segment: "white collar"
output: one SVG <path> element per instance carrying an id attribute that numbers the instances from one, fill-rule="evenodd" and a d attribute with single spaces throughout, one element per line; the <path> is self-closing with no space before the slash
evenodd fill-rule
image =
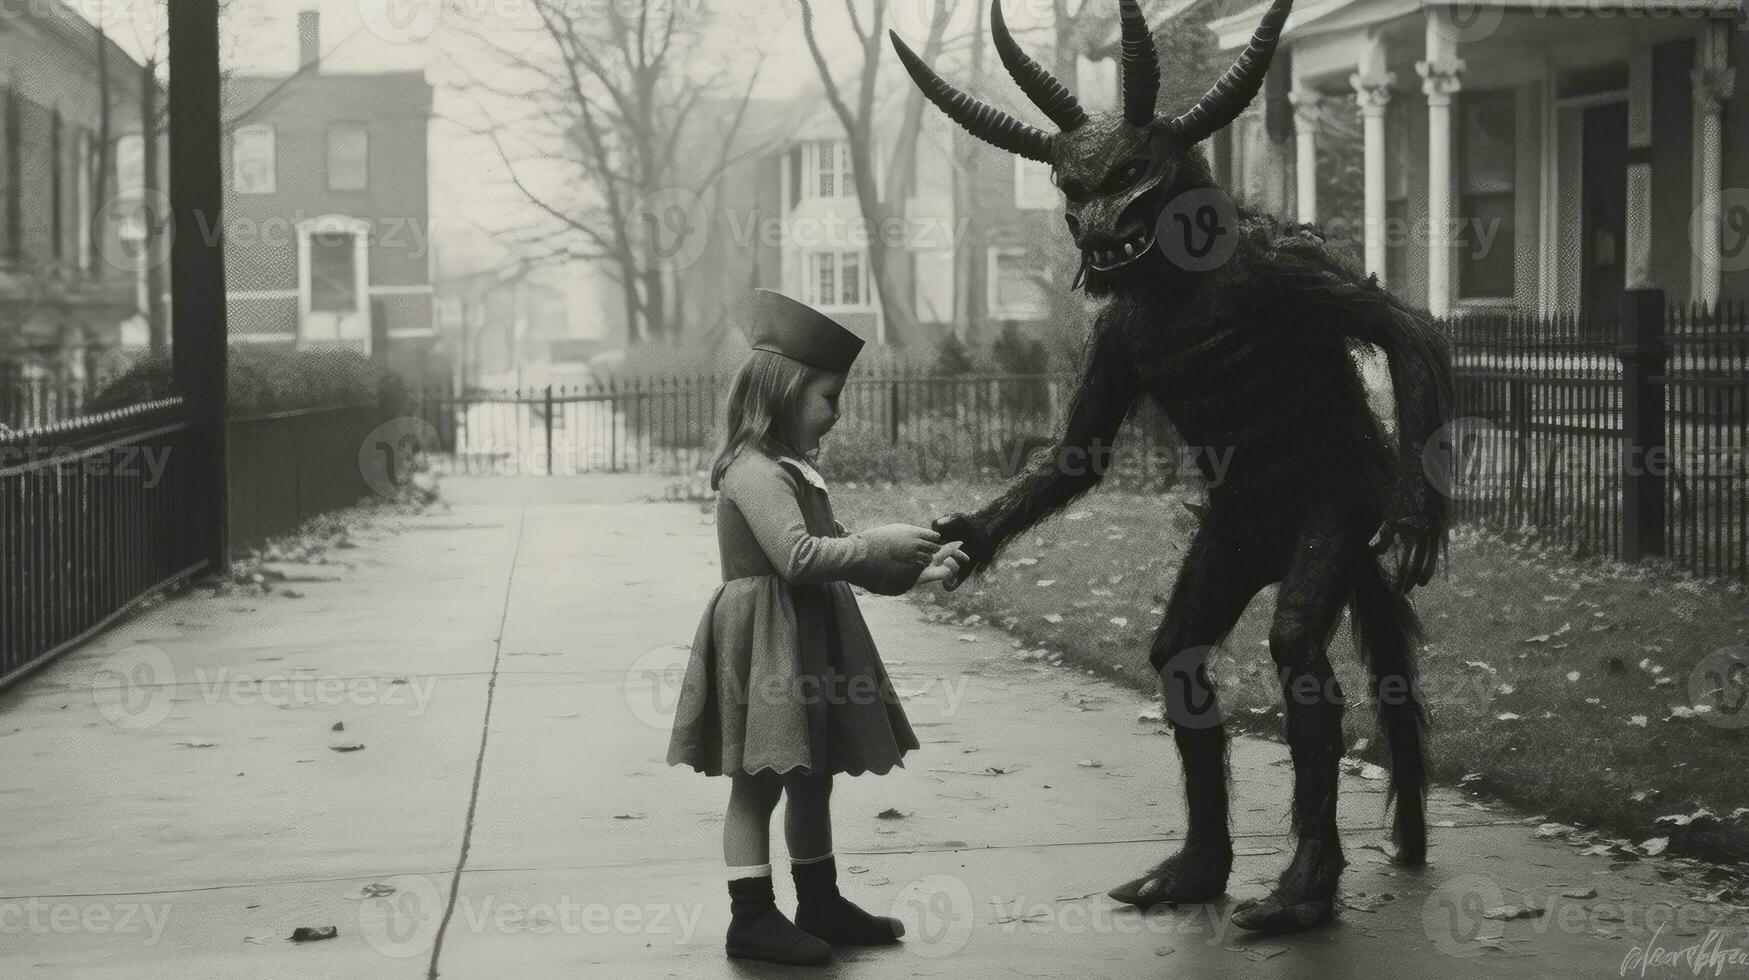
<path id="1" fill-rule="evenodd" d="M 805 460 L 794 456 L 784 455 L 777 457 L 777 462 L 789 465 L 802 475 L 805 480 L 813 486 L 823 492 L 829 491 L 823 478 L 811 464 Z"/>

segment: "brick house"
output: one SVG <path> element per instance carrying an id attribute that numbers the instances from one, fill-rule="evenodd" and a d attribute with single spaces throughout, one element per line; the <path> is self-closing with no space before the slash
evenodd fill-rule
<path id="1" fill-rule="evenodd" d="M 321 62 L 319 14 L 306 10 L 299 16 L 300 69 L 290 77 L 247 76 L 231 79 L 226 88 L 226 204 L 227 295 L 233 341 L 306 347 L 343 346 L 371 354 L 412 377 L 423 376 L 434 341 L 427 134 L 434 93 L 421 72 L 343 73 L 324 70 Z"/>
<path id="2" fill-rule="evenodd" d="M 107 38 L 101 45 L 106 64 L 99 70 L 97 29 L 59 0 L 19 5 L 0 20 L 0 367 L 25 374 L 78 380 L 94 372 L 101 355 L 120 345 L 124 324 L 139 315 L 143 277 L 138 256 L 123 245 L 123 228 L 139 193 L 143 67 Z M 102 153 L 102 90 L 107 73 L 110 146 Z"/>

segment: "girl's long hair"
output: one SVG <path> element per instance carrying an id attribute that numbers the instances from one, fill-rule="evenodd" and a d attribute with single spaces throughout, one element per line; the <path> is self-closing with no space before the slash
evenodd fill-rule
<path id="1" fill-rule="evenodd" d="M 800 455 L 800 439 L 796 428 L 803 393 L 808 381 L 818 372 L 799 361 L 770 351 L 752 350 L 736 375 L 727 402 L 725 437 L 711 470 L 711 488 L 717 489 L 726 470 L 742 451 L 749 446 L 766 453 Z"/>

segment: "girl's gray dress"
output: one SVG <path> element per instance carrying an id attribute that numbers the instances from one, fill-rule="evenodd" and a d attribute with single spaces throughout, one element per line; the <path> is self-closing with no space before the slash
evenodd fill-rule
<path id="1" fill-rule="evenodd" d="M 699 625 L 679 699 L 667 760 L 713 775 L 742 772 L 886 773 L 918 743 L 890 683 L 850 587 L 852 583 L 881 594 L 901 594 L 913 585 L 923 569 L 871 554 L 867 541 L 836 524 L 824 484 L 807 463 L 773 458 L 748 447 L 730 464 L 720 483 L 716 517 L 724 583 L 714 592 Z"/>

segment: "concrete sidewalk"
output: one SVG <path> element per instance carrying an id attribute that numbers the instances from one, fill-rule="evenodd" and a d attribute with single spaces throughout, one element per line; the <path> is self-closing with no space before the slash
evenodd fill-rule
<path id="1" fill-rule="evenodd" d="M 696 504 L 642 503 L 649 481 L 589 481 L 449 480 L 450 513 L 381 521 L 331 564 L 287 569 L 295 580 L 260 598 L 189 596 L 157 606 L 0 698 L 0 977 L 415 977 L 490 978 L 816 975 L 984 977 L 1461 976 L 1695 976 L 1672 956 L 1710 937 L 1712 951 L 1749 948 L 1748 926 L 1705 898 L 1697 864 L 1653 859 L 1620 864 L 1535 835 L 1536 821 L 1436 792 L 1431 867 L 1414 873 L 1390 867 L 1379 849 L 1382 781 L 1344 778 L 1349 907 L 1336 925 L 1298 937 L 1250 937 L 1227 926 L 1231 901 L 1261 893 L 1288 858 L 1286 748 L 1246 738 L 1233 751 L 1239 861 L 1227 900 L 1139 915 L 1102 894 L 1173 850 L 1183 827 L 1171 739 L 1137 716 L 1149 703 L 1083 675 L 1020 657 L 1000 631 L 929 624 L 910 602 L 865 596 L 863 607 L 923 743 L 902 771 L 839 781 L 835 832 L 846 893 L 869 908 L 905 917 L 910 933 L 900 948 L 845 952 L 829 971 L 782 971 L 732 964 L 720 951 L 727 914 L 718 841 L 727 783 L 663 764 L 674 676 L 717 575 L 714 529 Z M 337 939 L 292 943 L 294 929 L 331 925 Z M 1515 904 L 1530 918 L 1483 918 Z M 1749 976 L 1742 959 L 1715 974 Z"/>

